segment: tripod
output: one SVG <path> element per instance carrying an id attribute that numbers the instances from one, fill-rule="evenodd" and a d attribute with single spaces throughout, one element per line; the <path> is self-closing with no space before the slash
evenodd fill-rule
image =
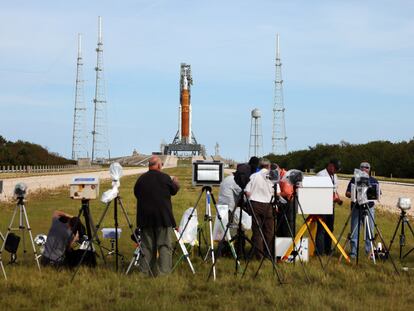
<path id="1" fill-rule="evenodd" d="M 80 260 L 71 279 L 73 281 L 88 251 L 94 251 L 92 243 L 94 242 L 98 245 L 103 260 L 106 264 L 105 257 L 101 244 L 97 234 L 97 230 L 94 225 L 92 217 L 90 213 L 89 200 L 83 198 L 81 202 L 81 207 L 78 214 L 78 220 L 80 220 L 80 217 L 83 215 L 88 238 L 87 243 L 87 247 L 85 251 L 84 251 Z M 92 227 L 94 231 L 92 234 Z"/>
<path id="2" fill-rule="evenodd" d="M 212 267 L 209 274 L 208 279 L 213 274 L 213 280 L 216 280 L 216 270 L 215 266 L 216 264 L 216 260 L 214 252 L 214 248 L 213 229 L 211 207 L 211 201 L 216 209 L 216 214 L 219 221 L 222 227 L 224 228 L 221 217 L 216 205 L 216 201 L 212 192 L 212 188 L 209 186 L 203 186 L 198 198 L 191 213 L 188 218 L 188 220 L 183 229 L 178 239 L 178 243 L 180 243 L 182 236 L 186 229 L 194 213 L 197 208 L 202 196 L 205 191 L 206 195 L 206 208 L 204 220 L 208 222 L 209 228 L 209 234 L 210 244 L 207 251 L 206 255 L 204 259 L 206 261 L 210 255 L 212 262 Z M 234 248 L 231 244 L 230 246 L 233 254 L 235 253 Z M 227 232 L 225 232 L 224 237 L 226 236 Z"/>
<path id="3" fill-rule="evenodd" d="M 193 274 L 195 274 L 195 270 L 190 259 L 188 250 L 187 249 L 182 239 L 180 239 L 180 233 L 174 228 L 173 230 L 175 235 L 177 239 L 177 243 L 179 243 L 181 249 L 183 254 L 182 255 L 176 263 L 172 270 L 174 271 L 175 269 L 181 261 L 182 260 L 185 258 Z"/>
<path id="4" fill-rule="evenodd" d="M 129 265 L 124 275 L 128 275 L 131 270 L 133 266 L 139 265 L 139 262 L 142 257 L 147 266 L 149 270 L 150 275 L 154 278 L 154 275 L 150 266 L 150 265 L 144 256 L 141 246 L 141 235 L 140 233 L 141 231 L 137 229 L 133 234 L 136 240 L 137 246 L 132 257 Z"/>
<path id="5" fill-rule="evenodd" d="M 114 210 L 114 216 L 115 238 L 115 249 L 113 253 L 115 256 L 115 264 L 116 272 L 118 272 L 119 265 L 118 261 L 119 257 L 124 258 L 124 256 L 123 255 L 119 253 L 119 248 L 118 244 L 119 239 L 118 234 L 118 226 L 119 228 L 118 220 L 118 205 L 120 206 L 123 213 L 127 222 L 129 228 L 132 234 L 135 238 L 137 241 L 137 237 L 132 224 L 124 207 L 123 202 L 120 196 L 119 195 L 116 197 L 111 201 L 106 204 L 106 207 L 99 220 L 97 226 L 96 224 L 96 229 L 95 233 L 96 235 L 111 205 L 111 202 L 113 202 Z"/>
<path id="6" fill-rule="evenodd" d="M 268 244 L 266 240 L 260 223 L 249 199 L 243 188 L 240 194 L 239 199 L 235 202 L 239 202 L 242 200 L 246 203 L 247 211 L 252 215 L 252 219 L 255 223 L 257 225 L 259 234 L 263 242 L 264 248 L 265 246 L 265 251 L 260 251 L 262 256 L 263 260 L 267 258 L 271 261 L 273 269 L 277 276 L 279 283 L 282 284 L 282 278 L 280 273 L 277 269 L 272 253 Z M 243 242 L 247 241 L 251 246 L 252 248 L 249 254 L 246 266 L 243 272 L 242 277 L 244 277 L 249 265 L 252 256 L 251 256 L 256 247 L 252 240 L 245 236 L 242 229 L 242 209 L 240 206 L 240 211 L 237 238 L 238 251 L 236 252 L 235 265 L 235 274 L 237 274 L 240 263 L 240 257 L 241 249 Z M 219 244 L 219 248 L 223 244 L 224 240 L 227 236 L 229 230 L 231 226 L 230 221 L 227 226 L 222 239 Z M 234 219 L 234 213 L 238 209 L 234 208 L 231 214 L 230 219 Z M 213 262 L 211 269 L 212 271 L 215 267 Z M 256 271 L 255 278 L 258 274 L 259 270 Z M 235 240 L 235 236 L 229 241 Z M 262 262 L 259 268 L 260 269 Z"/>
<path id="7" fill-rule="evenodd" d="M 405 254 L 403 256 L 403 249 L 406 244 L 405 228 L 405 224 L 408 227 L 410 231 L 414 238 L 414 233 L 413 229 L 410 224 L 405 210 L 401 209 L 401 213 L 396 227 L 388 249 L 388 251 L 390 251 L 398 230 L 401 225 L 400 239 L 399 242 L 400 242 L 400 246 L 399 255 L 400 260 L 401 260 L 407 257 L 414 249 L 414 247 Z"/>
<path id="8" fill-rule="evenodd" d="M 2 260 L 2 254 L 5 248 L 6 242 L 9 235 L 12 231 L 20 231 L 22 237 L 23 249 L 23 253 L 26 253 L 25 236 L 25 231 L 28 231 L 32 247 L 35 261 L 40 272 L 40 265 L 35 245 L 33 239 L 32 233 L 27 214 L 23 196 L 17 198 L 18 200 L 11 219 L 8 229 L 3 241 L 2 246 L 0 250 L 0 265 L 5 279 L 7 280 L 7 277 Z M 19 212 L 19 224 L 18 228 L 12 228 L 17 212 Z"/>
<path id="9" fill-rule="evenodd" d="M 382 234 L 380 229 L 374 219 L 373 215 L 369 209 L 369 203 L 365 203 L 360 205 L 355 204 L 353 208 L 358 208 L 358 217 L 357 228 L 354 228 L 350 235 L 348 237 L 345 246 L 350 242 L 355 233 L 355 229 L 357 232 L 356 259 L 356 264 L 359 265 L 359 250 L 361 219 L 363 219 L 364 228 L 367 233 L 368 231 L 368 238 L 370 242 L 370 253 L 372 257 L 374 264 L 376 264 L 374 241 L 373 230 L 375 228 L 382 243 L 384 250 L 391 262 L 397 274 L 399 273 L 394 261 L 387 248 Z M 351 217 L 352 213 L 352 208 L 351 212 L 344 226 L 343 232 L 349 221 Z M 374 226 L 374 228 L 371 228 L 370 220 Z M 365 235 L 365 239 L 367 238 Z"/>
<path id="10" fill-rule="evenodd" d="M 300 262 L 304 272 L 306 278 L 310 283 L 310 279 L 303 261 L 301 257 L 296 250 L 297 250 L 297 245 L 295 241 L 294 231 L 295 229 L 291 227 L 288 218 L 286 214 L 287 210 L 285 208 L 281 208 L 282 217 L 286 224 L 289 232 L 289 236 L 291 237 L 294 250 L 293 261 L 294 263 L 297 255 Z M 277 194 L 277 186 L 275 183 L 274 187 L 274 193 L 273 197 L 271 201 L 273 214 L 274 224 L 273 223 L 274 231 L 273 235 L 274 255 L 275 260 L 276 258 L 276 236 L 281 223 L 277 224 L 277 216 L 278 204 L 282 204 L 281 199 Z M 259 271 L 264 261 L 263 257 L 256 273 L 256 276 Z M 295 200 L 295 195 L 292 199 Z M 295 204 L 293 204 L 294 209 Z M 289 204 L 288 202 L 285 203 Z"/>

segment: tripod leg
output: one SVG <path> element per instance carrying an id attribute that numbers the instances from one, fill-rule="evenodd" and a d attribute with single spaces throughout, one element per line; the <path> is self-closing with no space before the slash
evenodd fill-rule
<path id="1" fill-rule="evenodd" d="M 373 235 L 369 221 L 368 215 L 365 215 L 364 219 L 365 239 L 365 240 L 368 238 L 370 245 L 370 256 L 372 256 L 373 263 L 376 264 L 375 254 L 373 240 L 374 240 Z"/>
<path id="2" fill-rule="evenodd" d="M 402 220 L 403 222 L 403 218 L 404 217 L 400 216 L 396 227 L 393 234 L 392 238 L 389 245 L 388 250 L 391 251 L 392 246 L 396 236 L 398 230 L 400 225 L 401 225 Z M 401 257 L 400 258 L 401 260 Z"/>
<path id="3" fill-rule="evenodd" d="M 7 279 L 2 260 L 2 254 L 4 251 L 7 239 L 9 235 L 13 228 L 12 228 L 14 220 L 19 209 L 18 205 L 16 205 L 7 231 L 3 241 L 2 246 L 0 250 L 0 260 L 3 272 L 5 279 Z"/>
<path id="4" fill-rule="evenodd" d="M 179 234 L 177 230 L 175 229 L 173 229 L 175 235 L 177 239 L 177 241 L 180 245 L 183 255 L 186 259 L 193 274 L 195 274 L 195 271 L 191 261 L 189 257 L 189 255 L 188 251 L 183 242 L 179 240 Z"/>
<path id="5" fill-rule="evenodd" d="M 23 204 L 19 204 L 19 229 L 20 233 L 22 236 L 23 254 L 26 254 L 27 250 L 26 249 L 26 245 L 25 228 L 26 230 L 24 223 L 24 212 L 23 210 L 24 206 Z"/>
<path id="6" fill-rule="evenodd" d="M 89 225 L 89 226 L 93 231 L 92 239 L 90 241 L 90 246 L 92 249 L 92 244 L 95 240 L 98 246 L 103 260 L 106 265 L 106 261 L 105 257 L 101 244 L 101 242 L 98 236 L 98 229 L 99 228 L 95 227 L 92 217 L 92 215 L 90 214 L 89 205 L 86 209 L 85 218 L 88 219 Z"/>
<path id="7" fill-rule="evenodd" d="M 285 220 L 292 240 L 293 246 L 295 251 L 297 247 L 297 243 L 296 245 L 294 234 L 291 227 L 285 212 L 284 213 Z M 299 260 L 304 272 L 306 278 L 309 283 L 311 282 L 310 278 L 300 254 L 296 255 L 298 256 Z M 276 250 L 275 252 L 275 258 L 276 256 Z M 275 246 L 276 248 L 276 244 L 275 242 Z"/>
<path id="8" fill-rule="evenodd" d="M 225 230 L 223 238 L 229 240 L 227 241 L 231 251 L 233 257 L 236 261 L 237 263 L 237 258 L 234 246 L 228 236 L 228 226 L 225 227 L 223 223 L 222 218 L 218 210 L 215 198 L 214 197 L 213 193 L 210 194 L 211 198 L 211 199 L 215 208 L 216 214 L 222 229 L 223 230 Z M 229 225 L 229 221 L 228 219 L 228 223 Z"/>
<path id="9" fill-rule="evenodd" d="M 124 215 L 127 222 L 127 224 L 131 232 L 131 235 L 132 233 L 137 241 L 138 241 L 138 237 L 136 235 L 135 230 L 133 230 L 133 226 L 127 213 L 122 201 L 121 197 L 118 197 L 118 201 L 122 211 Z"/>
<path id="10" fill-rule="evenodd" d="M 309 224 L 304 215 L 304 213 L 298 197 L 297 196 L 297 192 L 295 195 L 295 198 L 298 204 L 299 209 L 300 209 L 303 220 L 306 225 L 307 230 L 309 234 L 309 236 L 312 242 L 316 249 L 316 243 L 315 239 L 312 234 L 311 231 Z M 316 254 L 320 263 L 321 267 L 325 272 L 324 267 L 324 266 L 320 255 L 318 251 L 316 251 Z"/>
<path id="11" fill-rule="evenodd" d="M 282 277 L 279 271 L 276 267 L 275 262 L 271 253 L 270 249 L 263 232 L 261 228 L 260 223 L 254 210 L 249 199 L 246 196 L 247 202 L 247 203 L 251 212 L 253 221 L 255 221 L 256 225 L 258 226 L 258 230 L 263 242 L 266 251 L 265 255 L 269 255 L 269 258 L 272 264 L 273 270 L 275 272 L 279 282 L 279 284 L 283 284 L 282 279 Z M 248 262 L 249 262 L 251 258 L 250 257 Z M 247 270 L 247 265 L 246 268 Z"/>
<path id="12" fill-rule="evenodd" d="M 388 257 L 389 257 L 391 261 L 396 273 L 399 275 L 399 273 L 394 261 L 389 251 L 386 246 L 385 241 L 382 235 L 381 231 L 377 225 L 370 211 L 368 209 L 368 214 L 372 221 L 376 230 L 377 231 L 383 245 L 386 253 L 388 253 Z"/>
<path id="13" fill-rule="evenodd" d="M 206 214 L 208 217 L 209 226 L 210 236 L 210 247 L 212 263 L 213 266 L 212 271 L 213 279 L 215 282 L 216 278 L 216 269 L 215 264 L 216 264 L 215 260 L 214 247 L 213 230 L 212 219 L 211 211 L 210 198 L 210 191 L 207 190 L 206 201 L 207 204 L 206 209 L 207 209 Z"/>
<path id="14" fill-rule="evenodd" d="M 331 251 L 329 257 L 327 262 L 324 268 L 324 271 L 329 264 L 333 256 L 333 250 L 337 247 L 340 242 L 345 231 L 351 218 L 352 214 L 352 210 L 351 210 L 345 223 L 342 229 L 338 239 Z M 344 248 L 345 250 L 346 245 L 345 243 L 343 250 Z M 342 258 L 342 254 L 341 252 L 340 258 Z"/>
<path id="15" fill-rule="evenodd" d="M 414 233 L 413 229 L 410 224 L 407 218 L 405 221 L 408 227 L 411 232 L 413 237 L 414 237 Z M 410 253 L 414 251 L 414 246 L 412 249 L 407 252 L 407 253 L 403 255 L 401 259 L 403 259 L 409 255 Z"/>
<path id="16" fill-rule="evenodd" d="M 359 260 L 359 248 L 360 236 L 361 214 L 361 209 L 358 210 L 358 215 L 357 230 L 357 234 L 356 257 L 356 263 L 358 266 Z"/>
<path id="17" fill-rule="evenodd" d="M 199 196 L 193 208 L 191 213 L 188 218 L 188 220 L 184 226 L 184 227 L 180 235 L 179 239 L 180 241 L 190 221 L 193 216 L 195 210 L 196 210 L 200 200 L 204 191 L 204 188 L 203 188 L 199 195 Z M 173 250 L 173 253 L 175 253 L 175 247 Z"/>
<path id="18" fill-rule="evenodd" d="M 38 258 L 36 249 L 33 238 L 31 229 L 28 218 L 25 206 L 23 204 L 22 208 L 23 214 L 24 212 L 24 217 L 26 221 L 27 229 L 28 230 L 31 242 L 34 254 L 34 257 L 38 267 L 38 268 L 40 272 L 40 264 Z"/>

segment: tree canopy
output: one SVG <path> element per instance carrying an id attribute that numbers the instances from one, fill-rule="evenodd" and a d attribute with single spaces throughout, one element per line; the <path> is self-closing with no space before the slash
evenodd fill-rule
<path id="1" fill-rule="evenodd" d="M 271 154 L 265 157 L 285 168 L 291 169 L 295 168 L 303 171 L 312 170 L 318 171 L 324 168 L 330 159 L 334 158 L 340 160 L 342 164 L 341 172 L 352 174 L 354 169 L 359 167 L 360 162 L 367 161 L 371 164 L 372 170 L 379 176 L 390 176 L 402 178 L 414 178 L 414 138 L 409 141 L 404 141 L 395 143 L 388 141 L 374 141 L 364 144 L 353 144 L 343 141 L 338 144 L 318 144 L 313 147 L 309 146 L 306 150 L 293 151 L 285 155 L 275 155 Z"/>

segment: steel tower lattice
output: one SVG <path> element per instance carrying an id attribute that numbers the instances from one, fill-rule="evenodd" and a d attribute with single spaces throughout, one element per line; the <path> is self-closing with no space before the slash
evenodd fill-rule
<path id="1" fill-rule="evenodd" d="M 282 65 L 280 55 L 279 34 L 277 34 L 276 39 L 276 46 L 275 79 L 275 86 L 274 99 L 273 116 L 272 139 L 272 154 L 287 154 L 287 140 L 285 124 L 285 113 L 283 93 L 283 84 L 282 73 L 281 69 Z"/>
<path id="2" fill-rule="evenodd" d="M 260 157 L 262 156 L 263 150 L 262 151 L 263 142 L 261 124 L 261 113 L 259 109 L 256 108 L 252 110 L 251 115 L 250 141 L 249 144 L 249 158 L 253 156 Z"/>
<path id="3" fill-rule="evenodd" d="M 99 15 L 98 20 L 98 41 L 96 50 L 97 54 L 97 63 L 95 69 L 96 73 L 95 96 L 93 100 L 94 106 L 94 118 L 92 135 L 93 139 L 92 146 L 92 162 L 97 160 L 101 161 L 110 156 L 109 151 L 108 125 L 107 118 L 107 103 L 105 95 L 105 84 L 103 64 L 103 52 L 102 29 L 102 19 Z"/>
<path id="4" fill-rule="evenodd" d="M 72 159 L 76 160 L 79 158 L 88 156 L 87 140 L 86 117 L 86 107 L 84 97 L 84 90 L 83 69 L 82 46 L 82 38 L 81 34 L 78 34 L 77 66 L 76 80 L 75 93 L 75 101 L 74 112 L 73 127 L 72 150 Z"/>

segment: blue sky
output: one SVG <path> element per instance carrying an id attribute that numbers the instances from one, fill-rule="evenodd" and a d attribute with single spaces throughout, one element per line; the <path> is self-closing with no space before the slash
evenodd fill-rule
<path id="1" fill-rule="evenodd" d="M 71 149 L 77 33 L 83 33 L 85 94 L 89 109 L 88 128 L 92 127 L 92 102 L 94 87 L 95 50 L 97 38 L 97 15 L 103 16 L 104 58 L 108 106 L 111 155 L 129 155 L 134 148 L 144 153 L 158 150 L 161 140 L 171 141 L 177 129 L 179 66 L 182 61 L 192 64 L 194 83 L 192 90 L 193 130 L 199 142 L 206 145 L 208 153 L 214 153 L 214 144 L 219 142 L 222 156 L 243 160 L 248 156 L 250 111 L 257 106 L 262 112 L 264 151 L 270 153 L 274 81 L 275 35 L 280 32 L 280 37 L 288 145 L 290 151 L 321 143 L 337 143 L 343 140 L 353 143 L 361 143 L 381 139 L 394 141 L 407 140 L 413 138 L 414 34 L 414 1 L 143 1 L 4 1 L 0 6 L 0 134 L 11 140 L 23 139 L 40 144 L 67 157 L 71 155 Z"/>

